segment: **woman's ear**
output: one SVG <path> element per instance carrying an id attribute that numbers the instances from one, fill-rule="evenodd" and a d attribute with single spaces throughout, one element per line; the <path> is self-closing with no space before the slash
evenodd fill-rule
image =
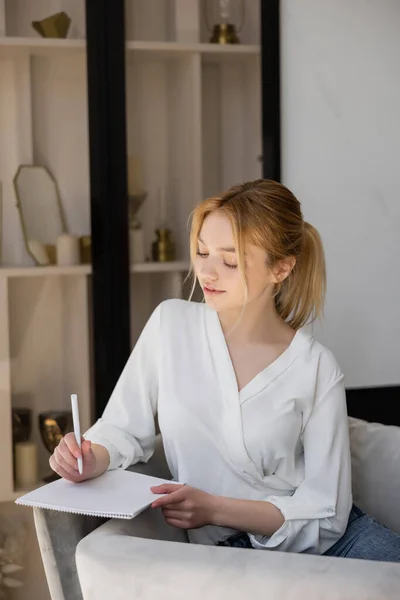
<path id="1" fill-rule="evenodd" d="M 282 259 L 276 263 L 274 270 L 273 268 L 273 272 L 275 279 L 275 283 L 282 283 L 290 274 L 294 267 L 296 263 L 296 257 L 287 257 Z"/>

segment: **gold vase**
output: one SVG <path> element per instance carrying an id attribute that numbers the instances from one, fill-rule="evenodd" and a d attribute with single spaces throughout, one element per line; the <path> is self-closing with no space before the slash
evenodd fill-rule
<path id="1" fill-rule="evenodd" d="M 84 235 L 79 238 L 80 252 L 80 260 L 82 264 L 91 264 L 92 260 L 92 243 L 90 235 Z"/>
<path id="2" fill-rule="evenodd" d="M 175 260 L 175 245 L 172 239 L 171 240 L 172 233 L 170 229 L 164 228 L 166 229 L 157 229 L 155 233 L 156 233 L 157 239 L 153 242 L 152 247 L 152 255 L 153 261 L 158 262 L 167 262 Z"/>
<path id="3" fill-rule="evenodd" d="M 45 247 L 48 257 L 50 266 L 51 265 L 55 265 L 57 261 L 56 258 L 57 258 L 56 251 L 56 246 L 53 244 L 46 244 Z"/>

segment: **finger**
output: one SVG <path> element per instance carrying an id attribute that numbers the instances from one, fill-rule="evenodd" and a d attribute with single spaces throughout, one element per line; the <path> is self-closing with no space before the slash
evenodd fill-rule
<path id="1" fill-rule="evenodd" d="M 72 454 L 77 458 L 81 457 L 81 451 L 77 443 L 74 433 L 70 432 L 70 433 L 66 434 L 63 439 L 65 444 L 66 444 Z"/>
<path id="2" fill-rule="evenodd" d="M 192 515 L 188 512 L 177 510 L 166 509 L 162 509 L 163 514 L 165 518 L 180 520 L 182 521 L 189 522 L 192 517 Z"/>
<path id="3" fill-rule="evenodd" d="M 174 492 L 186 486 L 179 484 L 162 484 L 157 486 L 153 486 L 150 488 L 153 493 L 158 494 L 169 494 Z"/>
<path id="4" fill-rule="evenodd" d="M 85 440 L 84 437 L 81 445 L 81 449 L 82 453 L 84 459 L 89 457 L 90 454 L 92 449 L 90 440 Z"/>
<path id="5" fill-rule="evenodd" d="M 72 467 L 75 468 L 77 464 L 77 460 L 76 458 L 71 452 L 68 447 L 65 443 L 63 444 L 60 443 L 56 448 L 55 451 L 56 455 L 56 459 L 57 459 L 59 454 L 62 457 L 66 463 Z"/>
<path id="6" fill-rule="evenodd" d="M 79 472 L 77 468 L 77 463 L 76 459 L 74 459 L 76 464 L 76 466 L 72 465 L 71 465 L 65 460 L 61 454 L 59 449 L 57 447 L 54 453 L 54 455 L 56 463 L 65 471 L 69 473 L 71 476 L 75 476 L 79 474 Z"/>
<path id="7" fill-rule="evenodd" d="M 166 510 L 185 511 L 187 511 L 189 510 L 184 500 L 183 502 L 170 504 L 163 506 L 162 509 L 163 511 Z"/>
<path id="8" fill-rule="evenodd" d="M 190 529 L 190 523 L 186 522 L 187 521 L 182 521 L 175 519 L 170 519 L 168 518 L 165 520 L 167 524 L 177 528 L 184 529 Z"/>
<path id="9" fill-rule="evenodd" d="M 56 461 L 54 457 L 54 455 L 52 455 L 49 460 L 49 463 L 53 471 L 54 471 L 58 474 L 63 478 L 69 481 L 73 482 L 77 482 L 77 478 L 72 476 L 59 465 Z"/>
<path id="10" fill-rule="evenodd" d="M 179 489 L 178 491 L 165 495 L 159 498 L 153 502 L 151 506 L 154 508 L 164 507 L 170 504 L 177 504 L 182 502 L 185 498 L 185 494 L 186 490 Z"/>

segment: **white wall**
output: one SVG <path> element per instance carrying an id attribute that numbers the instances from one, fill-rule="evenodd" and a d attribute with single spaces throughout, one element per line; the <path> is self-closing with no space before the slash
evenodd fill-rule
<path id="1" fill-rule="evenodd" d="M 348 387 L 375 386 L 400 383 L 400 89 L 400 1 L 394 0 L 282 0 L 281 5 L 283 182 L 289 186 L 303 204 L 305 218 L 319 229 L 325 245 L 328 273 L 328 295 L 324 325 L 315 327 L 315 335 L 334 352 L 344 370 Z"/>

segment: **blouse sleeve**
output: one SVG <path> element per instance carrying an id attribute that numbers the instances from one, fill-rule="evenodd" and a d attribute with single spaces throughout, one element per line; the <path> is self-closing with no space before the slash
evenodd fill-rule
<path id="1" fill-rule="evenodd" d="M 90 440 L 94 443 L 103 445 L 108 451 L 110 455 L 110 463 L 108 469 L 125 468 L 136 462 L 147 462 L 154 452 L 155 432 L 154 418 L 157 411 L 159 359 L 160 322 L 161 304 L 154 311 L 143 330 L 129 358 L 115 387 L 101 418 L 84 433 L 84 438 Z"/>
<path id="2" fill-rule="evenodd" d="M 260 549 L 272 549 L 282 551 L 324 554 L 345 532 L 352 503 L 351 482 L 351 462 L 347 411 L 343 375 L 339 373 L 336 377 L 316 400 L 303 432 L 304 461 L 305 473 L 304 479 L 292 496 L 270 496 L 265 498 L 280 510 L 285 520 L 282 526 L 270 537 L 249 534 L 252 547 Z"/>

